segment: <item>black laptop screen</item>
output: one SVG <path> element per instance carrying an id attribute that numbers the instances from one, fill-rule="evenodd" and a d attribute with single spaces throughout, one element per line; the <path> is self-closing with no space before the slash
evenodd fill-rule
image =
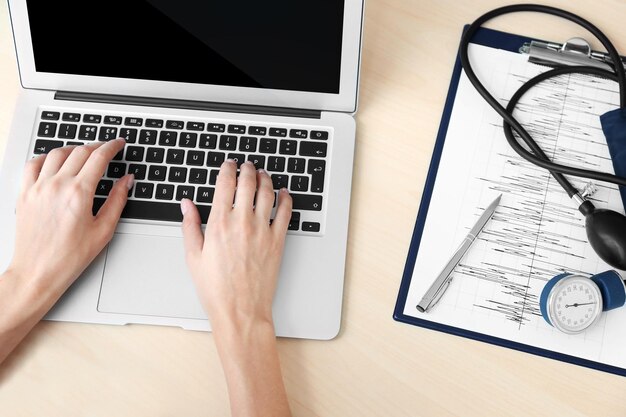
<path id="1" fill-rule="evenodd" d="M 298 0 L 205 0 L 201 1 L 177 0 L 41 1 L 27 0 L 36 69 L 40 72 L 185 82 L 193 83 L 329 93 L 339 93 L 344 2 L 337 0 L 302 1 Z"/>

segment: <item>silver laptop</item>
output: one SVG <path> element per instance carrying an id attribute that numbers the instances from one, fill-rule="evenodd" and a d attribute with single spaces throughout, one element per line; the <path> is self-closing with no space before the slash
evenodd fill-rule
<path id="1" fill-rule="evenodd" d="M 276 189 L 287 186 L 295 201 L 273 311 L 278 336 L 331 340 L 340 328 L 354 146 L 363 7 L 362 0 L 323 2 L 294 2 L 290 0 L 267 2 L 172 2 L 168 1 L 44 2 L 33 0 L 8 0 L 22 86 L 0 175 L 0 269 L 11 261 L 15 231 L 15 205 L 24 163 L 35 155 L 69 144 L 83 144 L 123 137 L 127 140 L 126 150 L 112 161 L 97 188 L 94 211 L 101 205 L 114 181 L 129 171 L 135 173 L 136 183 L 113 240 L 46 317 L 51 320 L 124 325 L 132 323 L 175 326 L 196 330 L 211 330 L 184 262 L 179 199 L 192 197 L 205 221 L 210 211 L 216 175 L 223 159 L 249 160 L 270 173 Z"/>

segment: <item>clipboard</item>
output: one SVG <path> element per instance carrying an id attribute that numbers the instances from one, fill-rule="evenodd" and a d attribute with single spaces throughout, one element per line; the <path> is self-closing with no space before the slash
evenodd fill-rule
<path id="1" fill-rule="evenodd" d="M 460 59 L 457 52 L 457 56 L 430 164 L 406 261 L 393 316 L 394 320 L 401 322 L 516 350 L 626 377 L 626 369 L 574 356 L 465 329 L 411 316 L 404 314 L 407 298 L 433 191 L 456 96 L 462 70 Z M 546 65 L 580 65 L 581 53 L 570 55 L 568 51 L 568 43 L 560 44 L 536 40 L 526 37 L 485 28 L 480 28 L 471 43 L 512 52 L 529 53 L 529 61 Z M 592 60 L 598 65 L 607 58 L 601 53 L 594 52 L 589 48 L 589 57 L 582 57 L 588 66 Z"/>

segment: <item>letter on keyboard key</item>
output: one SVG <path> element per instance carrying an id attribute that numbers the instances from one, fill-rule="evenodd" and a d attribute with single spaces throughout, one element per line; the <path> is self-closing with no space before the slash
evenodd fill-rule
<path id="1" fill-rule="evenodd" d="M 317 195 L 313 195 L 290 193 L 293 201 L 293 210 L 300 210 L 321 211 L 322 207 L 322 196 Z"/>

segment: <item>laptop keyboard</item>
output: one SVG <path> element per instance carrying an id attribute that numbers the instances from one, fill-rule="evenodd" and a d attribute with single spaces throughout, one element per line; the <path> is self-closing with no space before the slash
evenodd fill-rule
<path id="1" fill-rule="evenodd" d="M 126 139 L 127 145 L 111 162 L 98 185 L 94 202 L 94 213 L 102 206 L 115 181 L 128 173 L 135 174 L 135 183 L 121 218 L 178 222 L 183 221 L 178 202 L 183 198 L 194 200 L 204 224 L 209 216 L 219 167 L 227 159 L 234 159 L 239 166 L 246 161 L 251 161 L 257 169 L 265 169 L 271 176 L 275 192 L 284 187 L 288 189 L 293 199 L 293 213 L 289 227 L 290 231 L 305 234 L 321 234 L 324 227 L 324 198 L 327 175 L 327 159 L 332 138 L 332 128 L 326 128 L 273 124 L 194 119 L 149 115 L 119 113 L 115 114 L 91 113 L 55 109 L 41 111 L 36 126 L 33 155 L 47 153 L 56 148 L 68 145 L 81 145 L 98 141 L 107 141 L 122 137 Z"/>

